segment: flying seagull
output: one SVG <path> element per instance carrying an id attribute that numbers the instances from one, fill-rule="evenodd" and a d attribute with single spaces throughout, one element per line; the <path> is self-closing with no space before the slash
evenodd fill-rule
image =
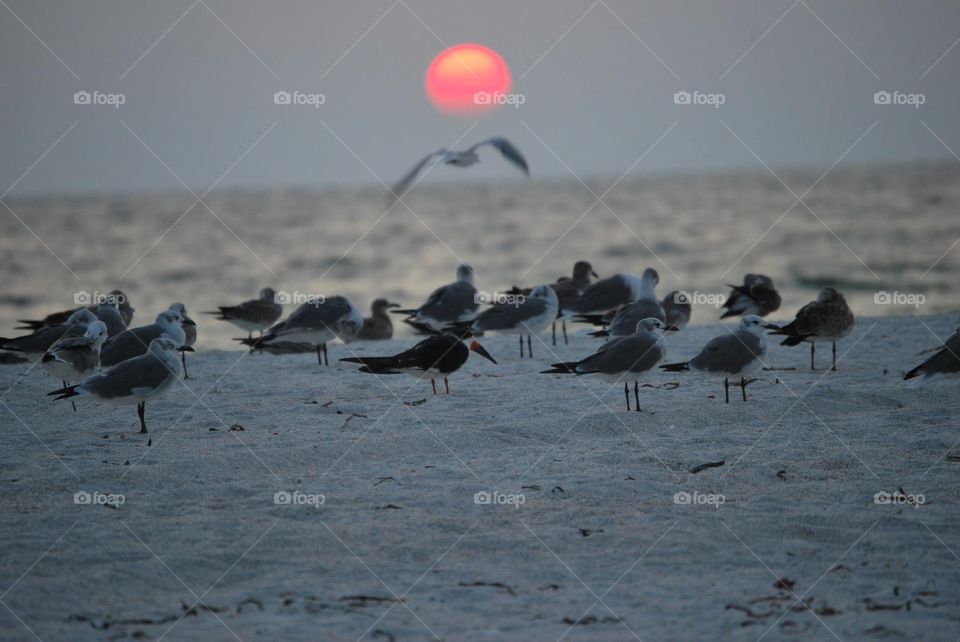
<path id="1" fill-rule="evenodd" d="M 442 148 L 426 156 L 414 166 L 412 170 L 397 182 L 391 189 L 391 199 L 401 198 L 412 185 L 418 175 L 431 163 L 442 163 L 458 167 L 468 167 L 479 162 L 478 149 L 485 145 L 490 145 L 499 151 L 505 159 L 509 161 L 529 176 L 529 169 L 526 160 L 516 147 L 505 138 L 494 137 L 478 143 L 464 150 L 455 151 Z"/>

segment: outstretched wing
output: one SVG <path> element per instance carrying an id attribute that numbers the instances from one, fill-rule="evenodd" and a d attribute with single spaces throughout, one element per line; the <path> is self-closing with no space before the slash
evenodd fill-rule
<path id="1" fill-rule="evenodd" d="M 421 171 L 433 160 L 445 154 L 447 149 L 441 149 L 426 156 L 420 161 L 404 176 L 391 188 L 391 201 L 401 197 L 405 194 Z"/>
<path id="2" fill-rule="evenodd" d="M 525 159 L 516 147 L 505 138 L 498 137 L 494 137 L 476 144 L 469 149 L 472 151 L 483 145 L 489 144 L 495 148 L 508 160 L 524 172 L 524 174 L 529 175 L 529 168 Z"/>

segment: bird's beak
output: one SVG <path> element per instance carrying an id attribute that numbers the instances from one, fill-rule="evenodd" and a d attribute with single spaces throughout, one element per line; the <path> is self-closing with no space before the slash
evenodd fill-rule
<path id="1" fill-rule="evenodd" d="M 397 303 L 388 303 L 386 307 L 389 308 L 397 308 L 401 307 L 401 304 Z"/>
<path id="2" fill-rule="evenodd" d="M 666 332 L 677 332 L 681 329 L 679 327 L 670 325 L 672 326 L 666 326 L 664 330 Z"/>
<path id="3" fill-rule="evenodd" d="M 475 352 L 489 360 L 496 365 L 497 363 L 491 355 L 474 339 L 469 346 L 470 350 Z"/>
<path id="4" fill-rule="evenodd" d="M 186 352 L 195 352 L 194 348 L 185 345 L 178 348 L 177 347 L 177 351 Z"/>
<path id="5" fill-rule="evenodd" d="M 182 326 L 196 326 L 196 323 L 192 319 L 186 318 L 182 321 Z"/>
<path id="6" fill-rule="evenodd" d="M 591 275 L 595 278 L 600 278 L 598 274 L 595 271 L 591 270 Z"/>

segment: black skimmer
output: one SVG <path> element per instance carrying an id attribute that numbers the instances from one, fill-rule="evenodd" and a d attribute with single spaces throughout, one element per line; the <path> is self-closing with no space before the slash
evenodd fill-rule
<path id="1" fill-rule="evenodd" d="M 476 340 L 472 340 L 468 347 L 461 338 L 447 333 L 435 335 L 421 341 L 411 348 L 396 355 L 377 357 L 353 357 L 340 359 L 341 362 L 357 363 L 362 364 L 360 372 L 376 374 L 394 374 L 407 373 L 419 378 L 429 378 L 433 389 L 433 394 L 437 394 L 436 379 L 443 377 L 446 394 L 449 394 L 448 376 L 459 369 L 466 362 L 471 350 L 492 362 L 497 363 L 493 358 Z"/>
<path id="2" fill-rule="evenodd" d="M 836 371 L 836 342 L 850 333 L 855 323 L 855 318 L 844 298 L 836 289 L 828 287 L 820 292 L 816 300 L 806 305 L 797 312 L 795 320 L 770 334 L 787 336 L 780 345 L 795 346 L 806 340 L 811 346 L 811 370 L 815 370 L 815 343 L 820 342 L 832 342 L 833 364 L 831 370 Z"/>

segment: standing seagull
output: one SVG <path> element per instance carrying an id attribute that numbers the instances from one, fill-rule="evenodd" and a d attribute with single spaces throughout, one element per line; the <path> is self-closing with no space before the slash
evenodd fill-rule
<path id="1" fill-rule="evenodd" d="M 747 273 L 744 278 L 742 285 L 728 285 L 732 289 L 722 307 L 727 310 L 722 314 L 721 319 L 734 316 L 751 314 L 765 317 L 780 308 L 781 298 L 775 287 L 772 279 L 764 275 Z"/>
<path id="2" fill-rule="evenodd" d="M 146 402 L 163 394 L 180 377 L 180 361 L 176 354 L 178 350 L 192 351 L 191 347 L 181 346 L 174 340 L 163 337 L 153 339 L 148 346 L 147 352 L 121 362 L 109 371 L 89 377 L 77 385 L 67 386 L 47 394 L 58 400 L 81 395 L 89 395 L 112 404 L 127 404 L 136 403 L 141 426 L 140 433 L 147 433 L 144 416 Z"/>
<path id="3" fill-rule="evenodd" d="M 81 308 L 70 315 L 64 323 L 41 327 L 31 334 L 9 339 L 0 337 L 0 349 L 35 354 L 43 354 L 58 340 L 65 336 L 80 336 L 84 334 L 88 325 L 97 321 L 96 316 L 88 310 Z"/>
<path id="4" fill-rule="evenodd" d="M 918 366 L 906 373 L 904 380 L 915 379 L 914 385 L 936 380 L 941 377 L 960 374 L 960 325 L 957 330 L 946 340 L 942 348 Z"/>
<path id="5" fill-rule="evenodd" d="M 218 320 L 227 321 L 240 329 L 248 331 L 248 339 L 252 339 L 252 331 L 258 331 L 262 335 L 264 331 L 276 322 L 281 316 L 283 309 L 282 305 L 276 301 L 276 292 L 271 288 L 265 288 L 260 291 L 257 299 L 249 300 L 234 306 L 219 306 L 219 310 L 215 312 L 206 312 L 202 314 L 209 314 L 218 315 Z"/>
<path id="6" fill-rule="evenodd" d="M 130 358 L 144 354 L 153 339 L 161 337 L 171 338 L 179 346 L 183 346 L 186 340 L 184 326 L 195 323 L 185 319 L 174 310 L 168 309 L 160 313 L 153 324 L 129 329 L 108 339 L 104 344 L 101 351 L 101 366 L 106 367 L 111 367 Z"/>
<path id="7" fill-rule="evenodd" d="M 170 305 L 169 309 L 179 314 L 184 320 L 183 327 L 185 338 L 183 345 L 191 347 L 195 345 L 197 338 L 197 328 L 196 324 L 187 314 L 186 309 L 183 303 L 174 303 Z M 181 351 L 181 360 L 183 372 L 184 380 L 191 379 L 187 372 L 185 357 L 186 351 Z"/>
<path id="8" fill-rule="evenodd" d="M 662 333 L 665 328 L 663 322 L 654 318 L 646 318 L 637 323 L 634 334 L 615 338 L 603 344 L 596 353 L 580 361 L 552 364 L 551 370 L 541 371 L 548 374 L 595 374 L 603 380 L 617 383 L 623 379 L 627 410 L 631 410 L 628 381 L 632 379 L 634 383 L 635 411 L 640 412 L 639 401 L 639 380 L 654 369 L 666 358 L 667 348 Z"/>
<path id="9" fill-rule="evenodd" d="M 659 276 L 656 270 L 648 267 L 640 278 L 640 285 L 639 292 L 634 302 L 621 307 L 610 321 L 608 327 L 604 330 L 592 333 L 591 336 L 627 336 L 634 333 L 639 321 L 648 318 L 655 318 L 666 324 L 666 315 L 662 306 L 655 293 L 655 289 L 659 282 Z"/>
<path id="10" fill-rule="evenodd" d="M 625 273 L 620 273 L 598 281 L 587 287 L 575 301 L 561 308 L 560 317 L 565 318 L 577 316 L 582 319 L 594 315 L 601 315 L 622 305 L 630 304 L 637 300 L 642 290 L 643 277 Z"/>
<path id="11" fill-rule="evenodd" d="M 391 188 L 391 199 L 395 200 L 403 197 L 421 171 L 432 162 L 439 162 L 458 167 L 468 167 L 479 162 L 479 157 L 476 150 L 485 145 L 489 145 L 499 151 L 503 157 L 521 170 L 525 175 L 529 176 L 529 168 L 525 159 L 516 147 L 505 138 L 494 137 L 478 143 L 467 149 L 456 151 L 443 148 L 429 154 L 420 161 Z"/>
<path id="12" fill-rule="evenodd" d="M 573 267 L 572 277 L 561 277 L 550 286 L 556 292 L 558 299 L 558 306 L 561 310 L 578 298 L 591 283 L 591 277 L 599 278 L 589 262 L 581 260 L 576 262 Z M 556 346 L 556 321 L 560 320 L 565 343 L 569 345 L 566 329 L 566 319 L 560 319 L 558 309 L 558 319 L 552 323 L 552 344 Z M 506 294 L 521 294 L 529 296 L 532 291 L 531 287 L 525 289 L 515 286 Z"/>
<path id="13" fill-rule="evenodd" d="M 353 357 L 340 359 L 341 362 L 358 363 L 364 365 L 358 371 L 375 374 L 397 374 L 405 372 L 418 378 L 430 378 L 433 390 L 433 395 L 437 394 L 435 379 L 443 377 L 446 394 L 449 394 L 448 376 L 459 369 L 467 360 L 471 351 L 478 353 L 495 364 L 497 363 L 489 353 L 474 339 L 468 347 L 460 338 L 450 334 L 439 334 L 425 339 L 409 349 L 393 356 L 375 357 Z"/>
<path id="14" fill-rule="evenodd" d="M 338 337 L 346 341 L 356 335 L 363 325 L 363 314 L 344 297 L 339 295 L 324 299 L 320 302 L 311 302 L 300 305 L 286 320 L 275 325 L 258 339 L 252 342 L 252 348 L 257 349 L 275 343 L 309 343 L 315 347 L 318 363 L 329 365 L 326 343 Z"/>
<path id="15" fill-rule="evenodd" d="M 53 376 L 61 380 L 63 387 L 67 387 L 72 382 L 80 381 L 96 372 L 100 366 L 100 348 L 109 335 L 106 324 L 101 321 L 94 321 L 88 325 L 85 334 L 81 336 L 66 336 L 54 343 L 41 359 L 42 368 Z M 74 411 L 76 411 L 76 405 L 71 401 Z"/>
<path id="16" fill-rule="evenodd" d="M 119 290 L 112 290 L 104 299 L 103 303 L 90 305 L 85 308 L 95 313 L 98 308 L 104 305 L 116 307 L 121 317 L 124 327 L 129 326 L 135 310 L 130 304 L 125 294 Z M 41 320 L 20 320 L 19 323 L 24 324 L 19 329 L 37 330 L 42 327 L 62 324 L 81 307 L 49 314 Z M 103 318 L 99 319 L 108 324 L 108 330 L 110 330 L 110 322 Z"/>
<path id="17" fill-rule="evenodd" d="M 833 364 L 831 370 L 836 371 L 836 341 L 848 335 L 854 326 L 855 318 L 843 296 L 833 288 L 827 287 L 822 290 L 815 301 L 808 304 L 799 310 L 794 321 L 770 334 L 788 336 L 780 345 L 795 346 L 806 340 L 811 344 L 811 370 L 815 370 L 815 342 L 832 342 Z"/>
<path id="18" fill-rule="evenodd" d="M 518 304 L 500 304 L 487 309 L 478 316 L 471 326 L 471 331 L 478 333 L 490 331 L 506 334 L 519 334 L 520 356 L 523 359 L 523 337 L 527 337 L 528 356 L 532 359 L 532 335 L 538 334 L 556 320 L 558 311 L 558 295 L 550 285 L 541 285 L 534 288 L 529 296 Z"/>
<path id="19" fill-rule="evenodd" d="M 779 328 L 755 315 L 748 315 L 743 317 L 738 329 L 710 340 L 697 356 L 687 362 L 662 365 L 663 369 L 671 372 L 688 371 L 700 372 L 724 377 L 725 402 L 729 404 L 729 376 L 739 376 L 743 399 L 746 402 L 746 386 L 754 380 L 747 379 L 760 369 L 767 349 L 764 329 Z"/>
<path id="20" fill-rule="evenodd" d="M 387 340 L 392 338 L 393 332 L 392 322 L 388 313 L 389 308 L 399 307 L 398 303 L 390 303 L 386 298 L 379 298 L 374 300 L 371 306 L 371 317 L 364 318 L 362 327 L 356 336 L 356 340 Z"/>
<path id="21" fill-rule="evenodd" d="M 691 318 L 692 312 L 692 306 L 685 294 L 679 291 L 672 291 L 660 302 L 666 316 L 666 325 L 680 330 L 687 326 Z"/>
<path id="22" fill-rule="evenodd" d="M 456 282 L 440 287 L 433 291 L 419 308 L 403 310 L 393 310 L 392 313 L 409 315 L 405 322 L 415 326 L 420 325 L 440 332 L 448 325 L 471 321 L 476 318 L 480 304 L 474 284 L 474 273 L 472 267 L 466 264 L 458 265 Z"/>

